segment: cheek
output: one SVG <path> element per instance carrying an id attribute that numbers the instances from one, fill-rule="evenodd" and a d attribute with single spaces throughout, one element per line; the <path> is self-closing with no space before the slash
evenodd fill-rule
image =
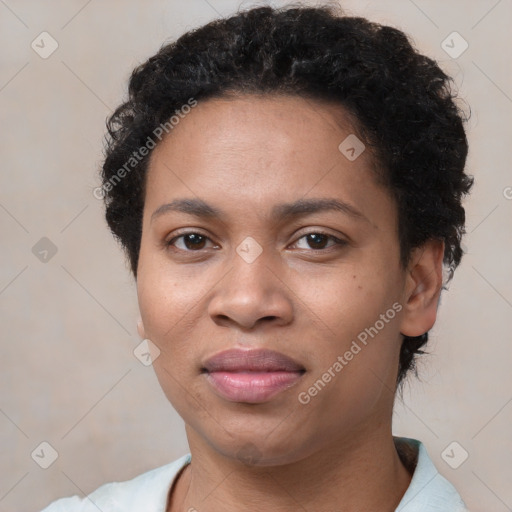
<path id="1" fill-rule="evenodd" d="M 189 323 L 196 313 L 194 309 L 205 289 L 200 279 L 184 267 L 172 267 L 156 258 L 150 259 L 144 259 L 141 252 L 141 261 L 138 272 L 137 285 L 138 300 L 142 318 L 146 330 L 146 334 L 154 343 L 165 347 L 170 339 L 174 339 L 176 331 L 181 331 Z"/>
<path id="2" fill-rule="evenodd" d="M 362 268 L 355 265 L 348 266 L 306 278 L 298 274 L 295 278 L 293 289 L 304 305 L 304 309 L 310 319 L 322 325 L 329 337 L 334 337 L 339 340 L 350 340 L 366 328 L 374 324 L 385 311 L 393 305 L 395 293 L 392 279 L 377 279 L 378 270 Z M 295 319 L 300 322 L 299 318 Z"/>
<path id="3" fill-rule="evenodd" d="M 317 310 L 323 322 L 329 326 L 328 336 L 318 335 L 314 349 L 310 351 L 312 364 L 310 375 L 298 392 L 303 394 L 297 397 L 304 409 L 304 429 L 310 428 L 312 432 L 320 424 L 324 425 L 326 436 L 336 437 L 341 432 L 347 432 L 371 418 L 377 416 L 391 406 L 393 400 L 399 347 L 399 328 L 398 316 L 383 288 L 377 293 L 374 288 L 372 293 L 366 292 L 352 276 L 342 291 L 337 287 L 330 288 L 329 300 L 324 299 L 322 304 L 316 299 Z"/>
<path id="4" fill-rule="evenodd" d="M 297 293 L 303 303 L 301 318 L 297 318 L 300 332 L 313 334 L 314 342 L 308 351 L 312 366 L 312 373 L 308 385 L 322 377 L 322 373 L 329 369 L 336 375 L 327 387 L 339 390 L 339 394 L 327 393 L 323 396 L 338 402 L 350 399 L 351 393 L 356 393 L 362 401 L 372 401 L 383 386 L 394 386 L 394 375 L 400 343 L 399 324 L 401 306 L 396 299 L 399 295 L 399 276 L 388 269 L 387 273 L 375 266 L 369 269 L 363 266 L 358 268 L 354 265 L 322 276 L 318 275 L 313 281 L 307 280 L 296 281 Z M 343 369 L 336 371 L 333 367 L 341 355 Z M 345 394 L 348 388 L 350 395 Z"/>
<path id="5" fill-rule="evenodd" d="M 196 342 L 190 337 L 198 320 L 195 306 L 198 301 L 198 293 L 205 288 L 194 284 L 194 280 L 185 279 L 182 272 L 170 274 L 168 270 L 159 268 L 155 265 L 147 265 L 143 263 L 138 274 L 137 291 L 141 316 L 144 324 L 145 334 L 160 350 L 160 355 L 152 364 L 161 387 L 167 398 L 181 416 L 191 422 L 197 421 L 202 415 L 201 402 L 198 392 L 190 386 L 191 379 L 197 375 L 196 368 L 191 362 L 198 347 Z"/>

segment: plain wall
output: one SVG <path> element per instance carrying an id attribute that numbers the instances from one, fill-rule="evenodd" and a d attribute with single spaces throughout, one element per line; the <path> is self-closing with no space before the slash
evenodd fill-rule
<path id="1" fill-rule="evenodd" d="M 134 67 L 156 52 L 163 42 L 221 15 L 225 16 L 254 3 L 229 0 L 149 1 L 10 1 L 0 3 L 0 108 L 1 122 L 0 223 L 1 234 L 0 299 L 2 358 L 0 409 L 0 511 L 36 511 L 60 496 L 88 493 L 107 481 L 124 480 L 175 459 L 188 451 L 182 421 L 164 397 L 151 367 L 144 367 L 131 353 L 140 341 L 135 327 L 138 313 L 134 283 L 121 252 L 105 225 L 102 205 L 91 192 L 99 184 L 96 172 L 101 162 L 105 119 L 124 97 L 127 78 Z M 512 195 L 511 150 L 512 85 L 509 47 L 512 4 L 507 1 L 430 0 L 348 1 L 341 3 L 348 12 L 398 27 L 411 35 L 417 47 L 453 75 L 473 114 L 468 124 L 470 147 L 467 171 L 475 177 L 475 187 L 467 205 L 467 252 L 447 292 L 443 293 L 439 317 L 429 345 L 432 355 L 424 356 L 419 365 L 420 381 L 410 377 L 402 403 L 397 400 L 393 433 L 422 440 L 439 471 L 455 485 L 473 512 L 512 509 L 511 460 L 512 381 L 511 377 L 512 257 Z M 42 59 L 30 46 L 41 31 L 48 31 L 60 46 L 48 59 Z M 47 469 L 40 468 L 30 455 L 44 440 L 57 449 L 58 459 Z M 458 469 L 452 469 L 440 455 L 451 442 L 457 441 L 470 455 Z M 443 40 L 455 30 L 470 44 L 460 57 L 453 59 L 440 47 Z M 46 263 L 40 261 L 31 249 L 43 237 L 50 239 L 58 251 Z"/>

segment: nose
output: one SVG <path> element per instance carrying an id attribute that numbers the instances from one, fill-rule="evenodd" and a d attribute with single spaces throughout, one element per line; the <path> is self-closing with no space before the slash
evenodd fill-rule
<path id="1" fill-rule="evenodd" d="M 289 285 L 284 282 L 283 275 L 264 250 L 253 262 L 248 262 L 235 253 L 230 269 L 219 282 L 213 292 L 208 308 L 209 315 L 217 325 L 235 327 L 241 330 L 246 331 L 255 329 L 257 325 L 268 324 L 279 326 L 287 325 L 292 321 L 293 311 L 292 293 Z"/>

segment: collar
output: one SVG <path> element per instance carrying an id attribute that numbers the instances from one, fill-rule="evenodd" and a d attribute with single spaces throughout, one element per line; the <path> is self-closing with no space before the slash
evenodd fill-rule
<path id="1" fill-rule="evenodd" d="M 464 503 L 452 484 L 447 481 L 437 470 L 429 456 L 425 446 L 419 440 L 403 437 L 394 437 L 395 446 L 402 461 L 406 467 L 413 475 L 409 486 L 395 512 L 469 512 Z"/>

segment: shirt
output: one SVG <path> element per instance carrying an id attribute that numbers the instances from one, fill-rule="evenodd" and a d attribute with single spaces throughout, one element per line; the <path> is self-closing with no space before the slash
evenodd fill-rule
<path id="1" fill-rule="evenodd" d="M 111 512 L 166 512 L 169 491 L 181 469 L 191 462 L 191 454 L 189 453 L 168 464 L 144 473 L 128 481 L 106 483 L 84 498 L 77 496 L 62 498 L 48 505 L 42 512 Z M 411 481 L 395 512 L 469 512 L 456 490 L 437 470 L 430 458 L 423 444 L 418 440 L 402 437 L 393 437 L 401 459 L 412 475 Z"/>

